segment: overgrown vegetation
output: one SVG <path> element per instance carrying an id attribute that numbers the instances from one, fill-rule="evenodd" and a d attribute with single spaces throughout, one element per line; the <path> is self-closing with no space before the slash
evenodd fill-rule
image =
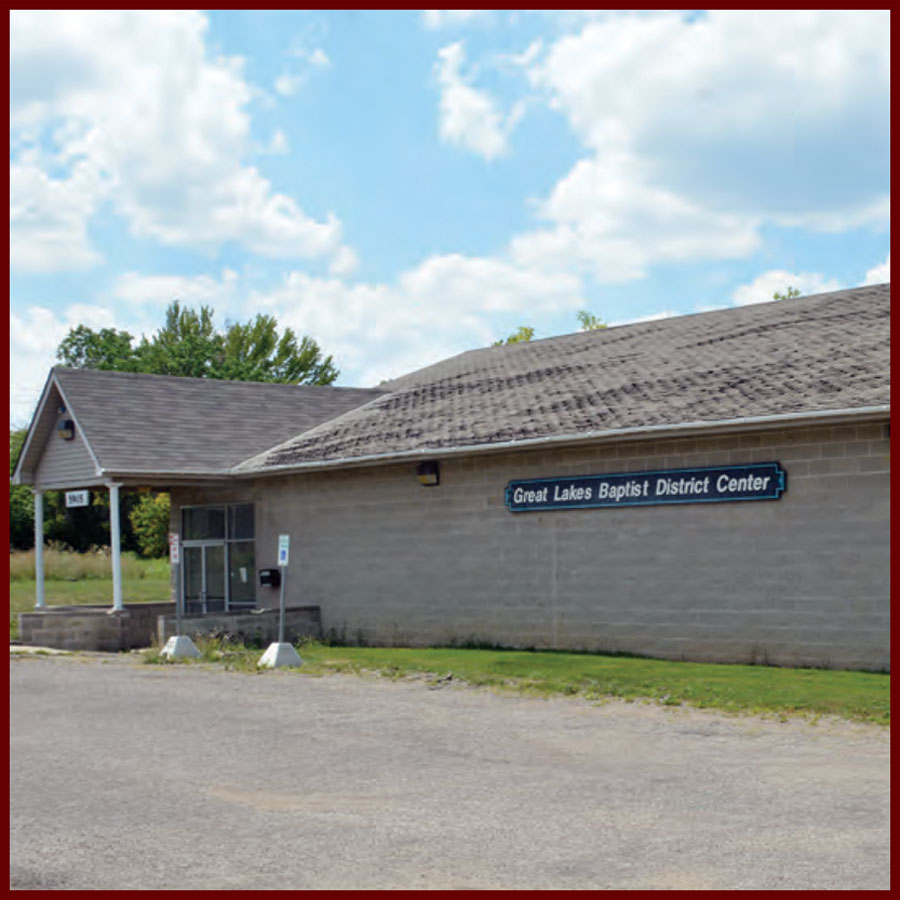
<path id="1" fill-rule="evenodd" d="M 90 553 L 78 554 L 65 550 L 59 545 L 52 545 L 44 550 L 45 582 L 45 601 L 48 606 L 112 604 L 111 565 L 108 548 L 96 549 Z M 170 594 L 169 562 L 167 558 L 147 560 L 137 557 L 134 553 L 124 552 L 122 556 L 123 592 L 126 603 L 168 601 Z M 35 604 L 34 550 L 10 553 L 10 640 L 18 639 L 18 613 L 33 611 Z"/>
<path id="2" fill-rule="evenodd" d="M 890 678 L 888 674 L 758 666 L 707 664 L 586 653 L 450 648 L 383 648 L 329 645 L 312 641 L 297 646 L 305 665 L 298 671 L 312 676 L 340 672 L 395 678 L 426 675 L 433 686 L 461 683 L 541 695 L 571 695 L 598 701 L 617 699 L 629 701 L 645 700 L 671 706 L 689 706 L 733 713 L 764 714 L 783 718 L 801 716 L 814 720 L 824 714 L 888 726 L 890 718 Z M 262 647 L 249 648 L 220 637 L 196 640 L 202 655 L 200 662 L 220 664 L 230 670 L 256 673 Z M 147 662 L 165 662 L 156 650 L 147 653 Z"/>
<path id="3" fill-rule="evenodd" d="M 95 548 L 86 553 L 72 553 L 59 544 L 51 543 L 43 549 L 45 581 L 71 581 L 87 579 L 111 580 L 111 565 L 109 547 Z M 121 557 L 123 583 L 143 579 L 164 579 L 169 580 L 169 564 L 167 559 L 142 560 L 130 552 L 122 552 Z M 35 550 L 10 552 L 10 581 L 29 580 L 33 583 L 35 576 Z"/>

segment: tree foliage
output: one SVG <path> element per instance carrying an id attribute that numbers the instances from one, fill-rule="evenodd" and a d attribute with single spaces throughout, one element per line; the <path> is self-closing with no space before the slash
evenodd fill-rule
<path id="1" fill-rule="evenodd" d="M 581 331 L 589 331 L 605 329 L 608 326 L 598 317 L 586 310 L 582 310 L 577 313 L 576 317 L 579 323 Z"/>
<path id="2" fill-rule="evenodd" d="M 501 346 L 524 342 L 529 342 L 534 338 L 535 330 L 532 326 L 521 326 L 506 338 L 495 341 L 491 346 Z M 608 327 L 600 318 L 586 310 L 581 310 L 576 315 L 581 331 L 590 331 L 604 329 Z"/>
<path id="3" fill-rule="evenodd" d="M 166 554 L 168 545 L 168 535 L 170 520 L 170 499 L 167 493 L 140 494 L 137 504 L 132 510 L 129 517 L 139 552 L 142 556 L 150 558 L 160 557 Z"/>
<path id="4" fill-rule="evenodd" d="M 93 330 L 83 325 L 72 328 L 57 348 L 57 360 L 69 367 L 219 379 L 323 385 L 333 384 L 339 373 L 331 356 L 324 356 L 317 343 L 307 335 L 300 338 L 289 327 L 279 336 L 277 320 L 272 316 L 260 314 L 246 323 L 228 323 L 224 332 L 216 331 L 212 308 L 203 305 L 197 310 L 182 306 L 176 299 L 166 310 L 164 323 L 152 338 L 143 338 L 136 345 L 132 334 L 114 329 Z"/>
<path id="5" fill-rule="evenodd" d="M 132 345 L 133 336 L 125 331 L 107 328 L 96 332 L 84 325 L 79 325 L 70 330 L 57 349 L 57 358 L 69 367 L 121 371 L 138 371 L 138 358 Z"/>
<path id="6" fill-rule="evenodd" d="M 773 300 L 784 300 L 793 298 L 801 295 L 801 291 L 792 285 L 789 285 L 783 293 L 776 291 L 773 294 Z"/>
<path id="7" fill-rule="evenodd" d="M 33 496 L 31 490 L 27 486 L 10 484 L 10 545 L 16 549 L 29 549 L 34 544 L 34 531 Z M 10 475 L 13 472 L 23 445 L 26 434 L 26 429 L 14 429 L 10 428 Z"/>
<path id="8" fill-rule="evenodd" d="M 492 346 L 508 345 L 523 342 L 530 342 L 533 338 L 535 331 L 534 327 L 526 326 L 520 326 L 517 331 L 510 335 L 506 338 L 493 342 Z"/>

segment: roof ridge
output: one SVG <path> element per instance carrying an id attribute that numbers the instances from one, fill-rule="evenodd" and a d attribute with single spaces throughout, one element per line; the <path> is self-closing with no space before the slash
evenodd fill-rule
<path id="1" fill-rule="evenodd" d="M 379 391 L 383 393 L 383 389 L 376 387 L 364 387 L 337 385 L 317 385 L 295 382 L 260 381 L 191 376 L 182 376 L 154 373 L 136 372 L 108 369 L 95 369 L 83 367 L 55 366 L 51 370 L 52 374 L 75 375 L 86 373 L 94 375 L 129 378 L 169 380 L 181 382 L 190 382 L 216 384 L 268 386 L 273 386 L 281 388 L 323 388 L 344 391 L 363 391 L 368 392 Z"/>

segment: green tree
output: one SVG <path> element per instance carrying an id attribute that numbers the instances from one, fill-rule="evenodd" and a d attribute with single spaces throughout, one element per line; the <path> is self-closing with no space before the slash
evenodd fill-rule
<path id="1" fill-rule="evenodd" d="M 155 374 L 188 377 L 217 377 L 216 366 L 222 356 L 223 336 L 216 332 L 213 322 L 213 309 L 202 305 L 199 311 L 184 307 L 176 300 L 167 307 L 164 326 L 158 330 L 151 342 L 144 337 L 137 349 L 140 371 Z"/>
<path id="2" fill-rule="evenodd" d="M 33 494 L 27 486 L 10 484 L 10 544 L 13 548 L 23 550 L 30 549 L 34 544 L 34 507 Z M 23 445 L 27 430 L 10 428 L 10 475 L 13 472 Z"/>
<path id="3" fill-rule="evenodd" d="M 238 323 L 228 325 L 219 357 L 214 367 L 217 377 L 233 380 L 259 381 L 321 385 L 332 384 L 339 374 L 330 355 L 324 358 L 316 342 L 304 335 L 299 343 L 292 329 L 286 328 L 282 336 L 278 336 L 276 318 L 259 313 L 255 319 L 243 325 Z"/>
<path id="4" fill-rule="evenodd" d="M 784 300 L 793 298 L 801 295 L 801 291 L 791 284 L 786 289 L 784 293 L 777 291 L 773 292 L 773 300 Z"/>
<path id="5" fill-rule="evenodd" d="M 182 306 L 176 299 L 167 308 L 163 325 L 150 339 L 143 337 L 138 345 L 128 332 L 105 328 L 96 332 L 84 325 L 71 329 L 58 347 L 57 360 L 70 367 L 139 372 L 176 376 L 322 385 L 332 384 L 340 374 L 331 356 L 324 356 L 316 341 L 306 335 L 300 338 L 288 327 L 280 336 L 275 317 L 260 314 L 246 323 L 228 323 L 224 332 L 216 331 L 212 308 L 203 305 L 197 310 Z"/>
<path id="6" fill-rule="evenodd" d="M 170 517 L 170 499 L 167 493 L 140 494 L 137 503 L 130 513 L 129 518 L 139 552 L 142 556 L 152 558 L 164 556 L 167 552 Z"/>
<path id="7" fill-rule="evenodd" d="M 603 321 L 593 314 L 585 310 L 581 310 L 576 315 L 581 331 L 589 331 L 605 329 L 608 326 Z"/>
<path id="8" fill-rule="evenodd" d="M 523 342 L 529 342 L 533 339 L 535 328 L 528 326 L 520 326 L 517 331 L 510 335 L 506 338 L 493 342 L 492 346 L 508 345 Z"/>
<path id="9" fill-rule="evenodd" d="M 79 325 L 70 330 L 57 349 L 57 359 L 68 367 L 123 371 L 138 371 L 139 360 L 135 349 L 132 345 L 133 337 L 127 332 L 106 328 L 96 332 L 84 325 Z"/>

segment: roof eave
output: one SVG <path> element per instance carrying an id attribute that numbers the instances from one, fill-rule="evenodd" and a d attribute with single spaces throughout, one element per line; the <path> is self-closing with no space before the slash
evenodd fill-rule
<path id="1" fill-rule="evenodd" d="M 819 410 L 803 412 L 672 424 L 598 430 L 586 432 L 453 447 L 425 447 L 412 450 L 337 459 L 311 461 L 251 469 L 232 468 L 231 474 L 238 477 L 263 477 L 327 469 L 383 465 L 431 456 L 441 457 L 475 455 L 516 450 L 571 446 L 595 442 L 615 442 L 670 437 L 685 437 L 698 434 L 723 433 L 804 425 L 822 425 L 853 421 L 876 420 L 890 417 L 890 404 L 832 410 Z"/>

